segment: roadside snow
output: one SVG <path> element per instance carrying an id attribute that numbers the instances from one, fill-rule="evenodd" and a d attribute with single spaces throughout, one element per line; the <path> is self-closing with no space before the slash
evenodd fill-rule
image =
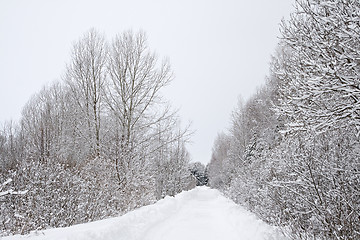
<path id="1" fill-rule="evenodd" d="M 222 195 L 219 191 L 205 187 L 198 187 L 194 189 L 180 194 L 174 197 L 167 197 L 152 205 L 146 206 L 119 217 L 74 226 L 66 228 L 51 229 L 24 236 L 17 235 L 3 238 L 5 240 L 25 239 L 32 240 L 124 240 L 172 240 L 225 239 L 230 240 L 234 239 L 249 240 L 281 240 L 285 239 L 272 227 L 259 220 L 255 216 Z"/>

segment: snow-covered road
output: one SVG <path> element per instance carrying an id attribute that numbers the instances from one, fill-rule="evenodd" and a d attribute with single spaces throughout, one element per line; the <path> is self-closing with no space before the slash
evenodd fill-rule
<path id="1" fill-rule="evenodd" d="M 80 240 L 93 240 L 91 239 L 112 240 L 195 240 L 204 239 L 209 240 L 213 239 L 240 240 L 276 240 L 285 239 L 279 234 L 274 229 L 258 219 L 252 214 L 242 208 L 223 196 L 219 191 L 204 187 L 198 187 L 194 189 L 180 194 L 174 197 L 167 197 L 155 204 L 144 207 L 131 212 L 120 217 L 59 229 L 53 229 L 31 234 L 30 236 L 15 236 L 4 238 L 4 240 L 25 239 L 38 240 L 42 239 L 61 240 L 69 239 Z"/>

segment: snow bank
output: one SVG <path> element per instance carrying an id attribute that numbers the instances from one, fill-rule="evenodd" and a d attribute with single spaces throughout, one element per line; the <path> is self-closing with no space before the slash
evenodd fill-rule
<path id="1" fill-rule="evenodd" d="M 159 201 L 155 204 L 143 207 L 128 213 L 120 217 L 112 218 L 85 224 L 78 225 L 66 228 L 51 229 L 39 232 L 35 232 L 25 236 L 16 235 L 4 238 L 4 240 L 26 239 L 33 240 L 113 240 L 158 240 L 165 239 L 169 240 L 184 239 L 188 240 L 195 239 L 222 239 L 263 240 L 284 239 L 273 227 L 269 226 L 258 219 L 253 215 L 223 196 L 219 191 L 203 187 L 199 187 L 192 190 L 181 193 L 174 197 L 168 197 Z"/>

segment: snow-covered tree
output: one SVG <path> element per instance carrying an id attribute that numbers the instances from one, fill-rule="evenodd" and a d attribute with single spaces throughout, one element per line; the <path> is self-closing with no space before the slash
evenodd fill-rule
<path id="1" fill-rule="evenodd" d="M 176 113 L 171 111 L 169 107 L 162 100 L 159 91 L 172 81 L 172 72 L 169 63 L 165 60 L 159 64 L 156 55 L 149 50 L 145 34 L 141 32 L 135 34 L 129 31 L 117 36 L 112 42 L 108 64 L 109 83 L 106 94 L 108 113 L 113 120 L 114 125 L 110 131 L 113 143 L 109 152 L 113 157 L 118 184 L 123 191 L 125 196 L 140 195 L 148 198 L 146 193 L 152 193 L 155 186 L 153 175 L 153 165 L 156 161 L 152 156 L 159 151 L 169 150 L 168 145 L 179 140 L 186 135 L 186 131 L 178 131 Z M 166 155 L 167 159 L 174 157 Z"/>
<path id="2" fill-rule="evenodd" d="M 73 46 L 71 58 L 62 81 L 48 85 L 32 97 L 23 109 L 20 124 L 7 124 L 0 133 L 0 183 L 4 183 L 0 190 L 0 228 L 1 234 L 22 233 L 52 227 L 63 227 L 121 214 L 138 207 L 143 206 L 168 195 L 174 195 L 183 190 L 194 186 L 188 167 L 190 157 L 186 149 L 189 133 L 188 128 L 181 128 L 176 111 L 172 111 L 170 105 L 161 100 L 160 89 L 168 84 L 173 77 L 168 61 L 158 65 L 156 55 L 149 50 L 144 33 L 135 34 L 128 32 L 118 36 L 110 46 L 103 36 L 94 30 L 90 30 Z"/>
<path id="3" fill-rule="evenodd" d="M 282 39 L 270 66 L 270 75 L 266 84 L 261 90 L 235 111 L 229 137 L 229 149 L 225 157 L 230 165 L 218 167 L 228 180 L 227 188 L 220 188 L 237 202 L 246 206 L 265 220 L 291 230 L 291 239 L 359 239 L 358 227 L 359 209 L 359 143 L 359 52 L 359 27 L 360 1 L 306 0 L 297 0 L 295 6 L 295 10 L 289 21 L 284 21 L 281 27 Z M 210 182 L 214 181 L 219 175 L 210 174 Z"/>
<path id="4" fill-rule="evenodd" d="M 101 117 L 103 94 L 104 86 L 106 82 L 108 51 L 107 44 L 104 37 L 94 29 L 92 29 L 84 35 L 81 40 L 75 43 L 72 50 L 71 63 L 68 65 L 65 77 L 67 83 L 71 91 L 71 95 L 72 99 L 76 104 L 80 114 L 83 118 L 78 119 L 78 125 L 83 126 L 80 129 L 82 137 L 86 139 L 90 148 L 89 153 L 95 156 L 100 156 L 101 126 Z"/>
<path id="5" fill-rule="evenodd" d="M 296 5 L 296 9 L 289 21 L 283 22 L 281 29 L 284 43 L 291 52 L 291 56 L 286 59 L 286 66 L 277 74 L 288 81 L 282 90 L 286 95 L 283 99 L 281 111 L 292 118 L 288 125 L 295 129 L 311 129 L 317 132 L 325 131 L 329 128 L 345 128 L 351 125 L 360 130 L 359 105 L 360 94 L 359 81 L 360 33 L 359 16 L 360 2 L 350 0 L 340 1 L 328 0 L 324 1 L 310 0 L 299 0 Z"/>
<path id="6" fill-rule="evenodd" d="M 195 162 L 190 164 L 190 170 L 191 174 L 195 177 L 197 181 L 196 185 L 199 186 L 203 186 L 208 184 L 208 178 L 206 170 L 206 166 L 199 162 Z"/>
<path id="7" fill-rule="evenodd" d="M 230 162 L 229 155 L 230 141 L 230 137 L 224 133 L 220 133 L 215 140 L 214 143 L 211 160 L 208 166 L 209 170 L 209 176 L 210 174 L 209 182 L 210 186 L 215 188 L 222 189 L 226 189 L 230 182 L 230 176 L 228 173 L 234 169 L 229 168 L 228 166 Z"/>

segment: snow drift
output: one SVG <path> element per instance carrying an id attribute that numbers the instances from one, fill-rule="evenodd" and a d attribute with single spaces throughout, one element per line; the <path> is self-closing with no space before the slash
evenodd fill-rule
<path id="1" fill-rule="evenodd" d="M 275 228 L 266 224 L 244 209 L 222 195 L 219 191 L 205 187 L 197 187 L 195 189 L 181 193 L 174 197 L 167 197 L 154 204 L 137 209 L 122 216 L 65 228 L 60 228 L 34 232 L 29 235 L 23 236 L 20 235 L 5 237 L 4 240 L 26 239 L 31 240 L 90 240 L 94 239 L 101 240 L 158 240 L 165 239 L 170 240 L 184 239 L 188 240 L 195 239 L 225 239 L 230 240 L 234 239 L 251 240 L 256 240 L 285 239 Z"/>

